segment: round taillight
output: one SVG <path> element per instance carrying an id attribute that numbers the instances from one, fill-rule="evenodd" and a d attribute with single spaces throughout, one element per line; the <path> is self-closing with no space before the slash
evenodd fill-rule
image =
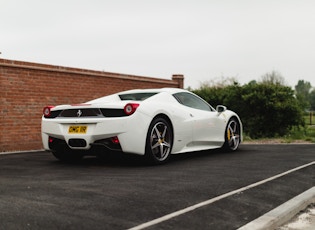
<path id="1" fill-rule="evenodd" d="M 139 104 L 135 103 L 129 103 L 125 105 L 124 110 L 125 114 L 129 116 L 130 115 L 134 113 L 139 106 Z"/>
<path id="2" fill-rule="evenodd" d="M 44 106 L 43 113 L 44 117 L 50 117 L 51 115 L 51 109 L 55 106 L 46 106 L 45 108 Z"/>
<path id="3" fill-rule="evenodd" d="M 112 136 L 111 140 L 113 144 L 119 144 L 119 140 L 117 136 L 113 137 Z"/>

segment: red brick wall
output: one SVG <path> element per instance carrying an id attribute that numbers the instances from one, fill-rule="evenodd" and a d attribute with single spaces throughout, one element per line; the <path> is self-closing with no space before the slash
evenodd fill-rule
<path id="1" fill-rule="evenodd" d="M 40 128 L 42 109 L 45 105 L 70 104 L 79 103 L 110 94 L 125 90 L 137 88 L 142 88 L 183 87 L 183 75 L 173 75 L 172 80 L 145 77 L 123 74 L 88 70 L 56 66 L 1 59 L 0 60 L 0 91 L 1 95 L 0 100 L 0 152 L 27 150 L 36 150 L 42 148 L 41 139 Z"/>

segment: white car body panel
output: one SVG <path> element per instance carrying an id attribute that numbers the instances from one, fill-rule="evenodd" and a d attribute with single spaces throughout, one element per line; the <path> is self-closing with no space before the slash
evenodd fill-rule
<path id="1" fill-rule="evenodd" d="M 227 110 L 223 112 L 211 111 L 206 111 L 188 107 L 178 102 L 171 94 L 188 91 L 180 89 L 165 88 L 163 89 L 132 90 L 104 97 L 90 101 L 80 105 L 62 105 L 52 108 L 52 111 L 64 110 L 68 109 L 80 111 L 84 109 L 97 108 L 102 108 L 121 109 L 128 103 L 136 103 L 140 104 L 135 113 L 129 116 L 117 117 L 57 117 L 53 119 L 42 117 L 42 138 L 44 149 L 51 151 L 49 144 L 49 137 L 57 138 L 63 140 L 67 143 L 74 138 L 84 139 L 88 144 L 83 147 L 69 147 L 72 149 L 89 150 L 94 142 L 100 140 L 117 136 L 123 152 L 144 155 L 147 135 L 150 124 L 154 117 L 161 114 L 169 119 L 173 128 L 173 133 L 174 137 L 172 150 L 171 154 L 217 148 L 221 148 L 225 141 L 225 134 L 227 123 L 231 117 L 237 118 L 242 130 L 242 125 L 240 119 L 234 112 Z M 140 93 L 144 93 L 157 92 L 157 94 L 142 101 L 123 101 L 117 96 L 121 94 Z M 83 134 L 69 134 L 68 131 L 71 125 L 76 125 L 87 126 L 87 131 Z"/>

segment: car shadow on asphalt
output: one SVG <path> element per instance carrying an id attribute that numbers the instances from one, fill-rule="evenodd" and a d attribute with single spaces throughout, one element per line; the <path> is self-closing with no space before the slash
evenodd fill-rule
<path id="1" fill-rule="evenodd" d="M 144 156 L 134 155 L 132 154 L 118 153 L 106 155 L 102 157 L 90 156 L 86 156 L 82 159 L 78 161 L 72 162 L 62 162 L 57 160 L 52 163 L 57 164 L 77 167 L 92 166 L 115 167 L 158 167 L 164 165 L 175 165 L 188 162 L 192 162 L 196 160 L 200 160 L 202 158 L 211 158 L 219 156 L 223 156 L 229 154 L 233 155 L 234 154 L 238 154 L 238 152 L 242 152 L 247 151 L 241 148 L 235 152 L 228 152 L 221 149 L 217 149 L 198 151 L 185 153 L 177 154 L 172 155 L 169 160 L 165 163 L 161 165 L 154 165 L 147 163 L 147 162 Z"/>

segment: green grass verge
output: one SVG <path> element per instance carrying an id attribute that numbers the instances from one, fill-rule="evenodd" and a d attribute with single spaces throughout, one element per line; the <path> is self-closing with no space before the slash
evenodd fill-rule
<path id="1" fill-rule="evenodd" d="M 315 143 L 315 126 L 308 126 L 305 128 L 293 128 L 289 134 L 284 137 L 284 138 L 288 143 L 292 142 L 296 140 L 300 140 L 310 142 Z"/>
<path id="2" fill-rule="evenodd" d="M 244 142 L 248 142 L 269 143 L 287 143 L 306 142 L 315 143 L 315 125 L 311 125 L 304 128 L 299 127 L 295 127 L 286 135 L 282 137 L 268 138 L 255 139 L 251 139 L 245 132 L 244 134 Z"/>

